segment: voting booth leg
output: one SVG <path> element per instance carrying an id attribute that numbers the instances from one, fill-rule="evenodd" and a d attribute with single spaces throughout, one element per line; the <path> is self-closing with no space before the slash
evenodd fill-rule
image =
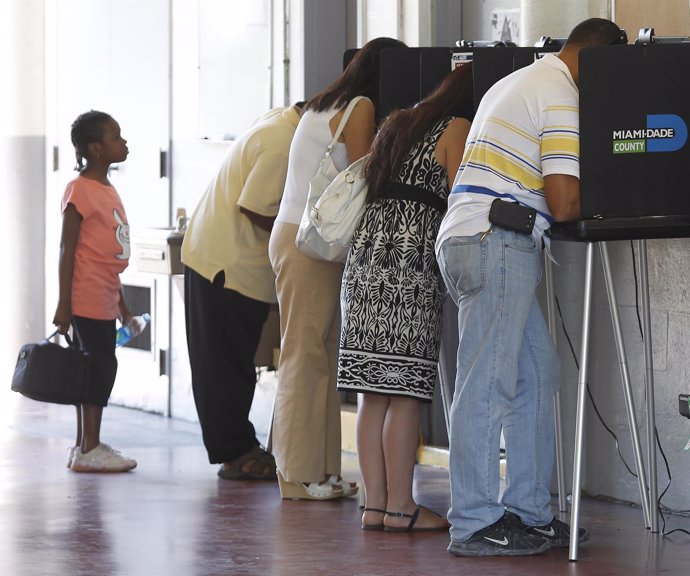
<path id="1" fill-rule="evenodd" d="M 615 293 L 607 246 L 607 242 L 600 242 L 600 250 L 608 298 L 619 361 L 629 425 L 635 460 L 642 505 L 646 528 L 651 526 L 649 503 L 649 494 L 637 423 L 635 408 L 630 381 L 629 372 Z M 651 343 L 651 336 L 646 332 L 646 341 Z"/>
<path id="2" fill-rule="evenodd" d="M 562 513 L 567 511 L 567 499 L 565 483 L 565 473 L 563 443 L 560 392 L 557 392 L 553 400 L 554 412 L 555 436 L 557 481 L 559 500 L 559 509 Z M 556 314 L 555 305 L 555 293 L 553 283 L 553 265 L 548 253 L 544 251 L 544 266 L 546 287 L 547 303 L 547 316 L 549 331 L 557 348 Z"/>
<path id="3" fill-rule="evenodd" d="M 656 440 L 655 411 L 655 398 L 653 368 L 651 326 L 648 271 L 647 246 L 646 240 L 637 240 L 640 263 L 640 277 L 642 304 L 642 315 L 644 342 L 645 376 L 647 431 L 647 439 L 649 474 L 649 492 L 650 524 L 651 532 L 655 533 L 659 532 L 658 519 L 658 496 L 657 473 Z"/>
<path id="4" fill-rule="evenodd" d="M 569 560 L 577 561 L 580 498 L 586 398 L 587 392 L 587 375 L 589 360 L 589 347 L 593 262 L 593 243 L 589 241 L 586 246 L 585 281 L 582 318 L 582 337 L 580 353 L 573 475 L 571 522 L 571 536 L 569 550 Z M 647 486 L 647 481 L 638 431 L 636 415 L 630 381 L 628 368 L 609 257 L 606 242 L 600 242 L 600 250 L 605 281 L 620 369 L 639 486 L 641 503 L 646 527 L 654 529 L 657 512 L 656 483 L 654 479 L 654 491 L 650 493 Z M 648 440 L 651 445 L 650 460 L 656 479 L 656 454 L 653 444 L 655 431 L 654 426 L 653 380 L 651 372 L 651 332 L 649 315 L 648 276 L 646 254 L 646 245 L 642 244 L 640 250 L 645 340 L 646 382 L 647 386 Z M 650 501 L 654 500 L 654 519 L 650 510 Z"/>
<path id="5" fill-rule="evenodd" d="M 579 515 L 581 491 L 581 476 L 586 398 L 587 375 L 589 359 L 589 342 L 593 262 L 593 243 L 587 242 L 586 247 L 585 280 L 582 316 L 582 324 L 580 354 L 580 364 L 578 378 L 578 385 L 574 455 L 572 488 L 571 527 L 571 535 L 569 547 L 569 560 L 573 561 L 577 560 L 578 545 L 577 536 L 579 529 Z"/>

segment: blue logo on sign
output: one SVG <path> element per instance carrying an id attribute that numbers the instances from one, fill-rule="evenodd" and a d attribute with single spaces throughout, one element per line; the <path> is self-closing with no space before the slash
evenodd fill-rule
<path id="1" fill-rule="evenodd" d="M 647 140 L 647 152 L 671 152 L 676 151 L 683 147 L 687 141 L 688 131 L 686 123 L 680 116 L 673 114 L 647 115 L 647 130 L 663 130 L 672 129 L 673 136 L 664 138 L 651 138 Z"/>

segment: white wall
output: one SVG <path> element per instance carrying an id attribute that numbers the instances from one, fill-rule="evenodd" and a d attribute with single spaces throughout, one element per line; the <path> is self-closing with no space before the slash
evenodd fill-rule
<path id="1" fill-rule="evenodd" d="M 190 215 L 232 143 L 224 141 L 201 140 L 198 127 L 199 93 L 199 14 L 197 1 L 172 0 L 172 127 L 171 158 L 173 207 L 185 207 Z M 191 379 L 186 344 L 182 282 L 181 277 L 174 277 L 172 282 L 171 299 L 171 344 L 170 348 L 171 386 L 170 410 L 173 417 L 196 421 L 197 417 L 191 389 Z"/>
<path id="2" fill-rule="evenodd" d="M 351 8 L 340 0 L 275 0 L 272 15 L 275 36 L 265 65 L 272 58 L 271 82 L 274 106 L 292 103 L 314 94 L 336 78 L 342 69 L 342 54 L 347 46 L 348 22 L 353 16 Z M 199 24 L 199 0 L 173 0 L 172 5 L 172 188 L 172 207 L 184 207 L 191 213 L 232 145 L 231 141 L 201 139 L 198 121 L 201 102 L 199 96 L 199 35 L 209 31 Z M 197 418 L 191 391 L 191 379 L 186 346 L 182 282 L 180 277 L 174 279 L 171 300 L 171 415 L 192 420 Z M 246 127 L 263 111 L 238 106 L 238 118 L 244 118 Z M 240 91 L 243 86 L 242 76 L 232 79 Z M 228 93 L 228 106 L 238 105 Z M 288 68 L 283 65 L 284 59 L 289 63 Z M 206 9 L 213 6 L 206 1 Z"/>
<path id="3" fill-rule="evenodd" d="M 520 0 L 482 0 L 480 3 L 472 0 L 462 0 L 462 39 L 469 41 L 478 40 L 489 40 L 491 37 L 491 15 L 494 10 L 501 9 L 520 9 Z"/>
<path id="4" fill-rule="evenodd" d="M 6 0 L 0 4 L 0 76 L 2 83 L 0 94 L 0 187 L 2 191 L 3 217 L 0 227 L 0 244 L 3 250 L 3 277 L 0 289 L 3 305 L 3 344 L 0 348 L 0 371 L 4 382 L 9 382 L 19 349 L 22 344 L 45 337 L 43 296 L 45 279 L 44 263 L 45 213 L 45 117 L 44 0 Z"/>

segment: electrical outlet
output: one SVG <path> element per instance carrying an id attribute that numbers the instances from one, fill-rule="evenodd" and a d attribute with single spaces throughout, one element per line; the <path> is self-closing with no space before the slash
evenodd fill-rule
<path id="1" fill-rule="evenodd" d="M 679 394 L 679 411 L 681 415 L 687 417 L 685 418 L 690 418 L 690 394 Z"/>

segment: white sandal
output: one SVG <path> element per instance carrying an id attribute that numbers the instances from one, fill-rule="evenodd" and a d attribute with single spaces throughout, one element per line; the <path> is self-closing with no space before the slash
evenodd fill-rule
<path id="1" fill-rule="evenodd" d="M 345 495 L 342 486 L 338 484 L 332 484 L 325 482 L 321 484 L 317 482 L 307 483 L 292 481 L 286 481 L 278 470 L 278 480 L 281 496 L 284 499 L 326 500 L 341 498 Z"/>
<path id="2" fill-rule="evenodd" d="M 335 486 L 340 486 L 343 493 L 343 497 L 347 497 L 352 496 L 357 494 L 359 488 L 356 482 L 352 481 L 346 481 L 339 475 L 334 474 L 328 477 L 327 484 Z"/>

